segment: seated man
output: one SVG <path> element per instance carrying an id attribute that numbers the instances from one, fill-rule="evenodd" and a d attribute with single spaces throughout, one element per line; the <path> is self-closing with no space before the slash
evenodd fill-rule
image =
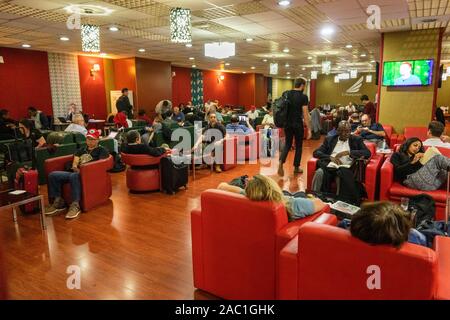
<path id="1" fill-rule="evenodd" d="M 85 137 L 87 134 L 87 130 L 85 126 L 84 117 L 83 118 L 82 114 L 74 114 L 72 118 L 72 123 L 63 131 L 70 132 L 78 132 L 84 135 Z"/>
<path id="2" fill-rule="evenodd" d="M 317 169 L 313 179 L 312 190 L 317 191 L 331 192 L 331 182 L 336 177 L 340 177 L 340 182 L 338 186 L 339 196 L 342 200 L 357 204 L 361 202 L 362 195 L 355 180 L 353 172 L 351 168 L 355 159 L 362 158 L 368 159 L 371 155 L 364 143 L 362 138 L 351 134 L 350 125 L 347 121 L 342 121 L 338 124 L 337 135 L 326 138 L 323 143 L 318 149 L 314 151 L 313 156 L 318 159 Z"/>
<path id="3" fill-rule="evenodd" d="M 253 105 L 249 107 L 251 108 L 250 109 L 246 114 L 249 120 L 249 122 L 253 128 L 257 127 L 255 125 L 256 118 L 259 116 L 259 112 L 258 111 L 254 105 Z"/>
<path id="4" fill-rule="evenodd" d="M 158 157 L 164 154 L 170 148 L 166 147 L 158 147 L 154 148 L 149 146 L 148 144 L 142 143 L 140 133 L 136 130 L 131 130 L 126 134 L 127 144 L 123 145 L 122 151 L 123 153 L 132 154 L 144 154 L 155 157 Z"/>
<path id="5" fill-rule="evenodd" d="M 139 110 L 138 114 L 138 118 L 136 119 L 141 120 L 146 122 L 146 124 L 151 125 L 152 123 L 151 119 L 146 115 L 146 111 L 144 110 Z"/>
<path id="6" fill-rule="evenodd" d="M 355 134 L 361 136 L 364 140 L 372 142 L 376 144 L 378 148 L 382 148 L 386 134 L 381 124 L 373 122 L 371 118 L 368 114 L 363 114 L 361 118 L 361 126 L 358 126 L 354 133 Z"/>
<path id="7" fill-rule="evenodd" d="M 117 127 L 118 128 L 127 128 L 132 127 L 132 122 L 128 118 L 127 112 L 123 111 L 117 113 L 113 120 Z"/>
<path id="8" fill-rule="evenodd" d="M 224 139 L 226 135 L 226 131 L 223 125 L 219 122 L 217 118 L 216 113 L 209 113 L 209 121 L 207 125 L 203 130 L 201 135 L 195 143 L 193 148 L 194 152 L 195 152 L 202 142 L 202 149 L 205 149 L 209 145 L 213 143 L 222 144 Z M 215 171 L 218 173 L 222 172 L 220 165 L 216 163 L 214 166 Z M 218 130 L 221 136 L 220 140 L 216 141 L 216 136 L 214 135 L 218 133 L 213 131 Z M 215 155 L 213 150 L 211 156 Z"/>
<path id="9" fill-rule="evenodd" d="M 185 119 L 185 116 L 183 112 L 181 112 L 178 106 L 175 106 L 173 109 L 172 120 L 173 120 L 178 123 L 183 123 Z"/>
<path id="10" fill-rule="evenodd" d="M 253 132 L 254 132 L 254 128 L 250 125 L 248 116 L 246 119 L 246 125 L 243 125 L 239 123 L 239 119 L 238 115 L 232 115 L 230 121 L 232 123 L 227 124 L 226 128 L 226 132 L 229 134 L 249 134 Z"/>
<path id="11" fill-rule="evenodd" d="M 48 177 L 48 184 L 49 198 L 53 198 L 54 200 L 52 204 L 46 207 L 45 212 L 46 215 L 52 215 L 60 211 L 65 210 L 66 206 L 62 196 L 62 188 L 65 183 L 70 183 L 72 196 L 72 202 L 65 218 L 70 219 L 76 218 L 81 212 L 80 206 L 81 194 L 80 165 L 93 161 L 96 161 L 107 158 L 109 154 L 108 150 L 103 147 L 98 145 L 99 142 L 100 132 L 94 129 L 90 129 L 86 137 L 86 146 L 81 148 L 75 153 L 71 168 L 71 171 L 55 171 L 50 173 Z"/>
<path id="12" fill-rule="evenodd" d="M 16 125 L 15 121 L 9 118 L 9 111 L 5 109 L 1 109 L 0 112 L 0 140 L 14 139 L 16 135 L 15 131 Z"/>
<path id="13" fill-rule="evenodd" d="M 450 143 L 442 141 L 441 137 L 442 137 L 445 130 L 445 127 L 441 122 L 437 121 L 433 121 L 429 123 L 427 135 L 428 135 L 428 139 L 423 142 L 423 146 L 435 147 L 450 148 Z"/>
<path id="14" fill-rule="evenodd" d="M 51 129 L 50 124 L 48 118 L 42 111 L 38 110 L 34 107 L 29 107 L 28 110 L 29 115 L 31 120 L 34 121 L 34 125 L 35 129 L 42 130 L 47 130 Z"/>

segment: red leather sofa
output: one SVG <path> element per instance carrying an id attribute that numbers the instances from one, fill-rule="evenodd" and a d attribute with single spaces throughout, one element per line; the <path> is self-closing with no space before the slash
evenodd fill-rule
<path id="1" fill-rule="evenodd" d="M 394 180 L 394 169 L 390 160 L 392 156 L 389 156 L 382 165 L 380 177 L 380 200 L 387 200 L 395 202 L 400 202 L 400 197 L 408 197 L 424 193 L 429 194 L 436 201 L 436 220 L 443 220 L 445 216 L 446 194 L 446 183 L 440 189 L 433 191 L 424 191 L 411 189 Z M 443 155 L 450 157 L 450 149 L 442 148 L 438 148 Z M 398 149 L 398 144 L 395 149 Z"/>
<path id="2" fill-rule="evenodd" d="M 378 173 L 381 167 L 383 160 L 383 155 L 376 154 L 376 146 L 374 143 L 364 142 L 371 153 L 371 157 L 366 165 L 365 178 L 364 184 L 368 195 L 368 200 L 373 201 L 375 200 L 378 182 Z M 317 167 L 317 158 L 312 157 L 307 164 L 307 189 L 310 190 L 312 185 L 312 181 Z"/>
<path id="3" fill-rule="evenodd" d="M 161 157 L 156 157 L 140 154 L 131 154 L 121 153 L 121 157 L 123 161 L 127 166 L 126 177 L 126 183 L 129 190 L 140 192 L 161 190 L 160 161 Z M 149 169 L 144 167 L 151 167 Z"/>
<path id="4" fill-rule="evenodd" d="M 192 258 L 193 260 L 194 286 L 198 288 L 225 299 L 276 299 L 277 262 L 279 253 L 286 243 L 297 235 L 299 227 L 306 222 L 316 220 L 317 222 L 335 224 L 337 220 L 335 216 L 319 212 L 307 218 L 288 223 L 287 214 L 284 206 L 280 204 L 250 201 L 245 196 L 218 190 L 206 190 L 201 195 L 201 209 L 195 209 L 191 213 Z"/>
<path id="5" fill-rule="evenodd" d="M 111 177 L 108 172 L 113 166 L 113 159 L 111 155 L 108 158 L 84 164 L 80 166 L 81 190 L 82 188 L 80 206 L 83 211 L 87 211 L 106 202 L 110 197 L 112 193 Z M 49 174 L 54 171 L 64 171 L 65 165 L 68 161 L 73 161 L 73 155 L 69 155 L 45 160 L 44 166 L 47 179 Z M 70 188 L 70 184 L 65 184 L 63 188 L 63 197 L 67 204 L 72 202 Z"/>
<path id="6" fill-rule="evenodd" d="M 407 243 L 403 244 L 400 249 L 385 245 L 370 245 L 351 236 L 349 231 L 334 226 L 312 223 L 306 223 L 300 228 L 298 236 L 291 240 L 282 250 L 280 254 L 278 281 L 279 299 L 349 299 L 368 300 L 391 299 L 450 299 L 450 238 L 436 237 L 434 250 L 418 245 Z"/>
<path id="7" fill-rule="evenodd" d="M 423 141 L 427 139 L 428 128 L 426 127 L 405 127 L 404 130 L 404 134 L 395 135 L 393 140 L 392 143 L 391 148 L 392 148 L 397 144 L 402 144 L 405 140 L 413 137 L 417 137 L 419 138 Z"/>
<path id="8" fill-rule="evenodd" d="M 391 148 L 395 147 L 393 146 L 395 145 L 390 143 L 392 143 L 393 130 L 393 126 L 389 125 L 384 125 L 383 123 L 383 128 L 386 134 L 385 139 L 387 145 Z"/>

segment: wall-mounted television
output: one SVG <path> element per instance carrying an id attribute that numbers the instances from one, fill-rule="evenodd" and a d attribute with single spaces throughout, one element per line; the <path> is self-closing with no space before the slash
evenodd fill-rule
<path id="1" fill-rule="evenodd" d="M 432 81 L 434 60 L 430 59 L 425 59 L 421 60 L 388 61 L 384 61 L 383 74 L 383 79 L 382 86 L 394 86 L 398 87 L 407 86 L 426 86 L 431 85 Z"/>

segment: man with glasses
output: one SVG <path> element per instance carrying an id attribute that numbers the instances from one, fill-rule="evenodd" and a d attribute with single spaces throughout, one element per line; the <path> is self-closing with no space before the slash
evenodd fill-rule
<path id="1" fill-rule="evenodd" d="M 372 121 L 371 117 L 367 114 L 363 114 L 361 118 L 361 125 L 356 128 L 354 134 L 358 135 L 364 139 L 364 140 L 372 142 L 376 144 L 378 148 L 383 148 L 384 143 L 386 134 L 382 125 L 378 123 Z"/>

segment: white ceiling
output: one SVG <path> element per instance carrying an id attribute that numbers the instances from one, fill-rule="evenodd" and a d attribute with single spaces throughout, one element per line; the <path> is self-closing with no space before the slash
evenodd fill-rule
<path id="1" fill-rule="evenodd" d="M 372 60 L 378 60 L 381 33 L 442 27 L 446 29 L 441 59 L 450 61 L 450 0 L 292 0 L 291 5 L 285 8 L 279 6 L 276 0 L 108 0 L 101 1 L 68 0 L 0 0 L 0 46 L 19 47 L 24 43 L 30 44 L 32 49 L 56 52 L 81 53 L 81 44 L 79 30 L 68 30 L 65 23 L 69 15 L 63 8 L 71 4 L 91 4 L 114 10 L 109 16 L 83 17 L 81 21 L 101 25 L 101 49 L 112 58 L 136 56 L 171 61 L 174 65 L 190 67 L 193 63 L 188 57 L 195 57 L 194 62 L 199 69 L 218 69 L 223 61 L 204 57 L 203 44 L 212 41 L 236 41 L 236 56 L 228 59 L 231 64 L 227 69 L 233 72 L 255 72 L 268 74 L 268 62 L 280 62 L 280 76 L 285 76 L 288 71 L 294 76 L 307 75 L 325 59 L 331 60 L 336 68 L 339 63 L 344 67 L 354 64 L 362 71 L 373 70 Z M 193 44 L 192 48 L 170 42 L 169 17 L 170 8 L 177 7 L 191 8 Z M 382 30 L 367 30 L 366 22 L 369 15 L 365 9 L 370 5 L 377 5 L 381 8 Z M 327 37 L 321 36 L 320 31 L 324 25 L 332 25 L 336 31 L 334 35 Z M 117 32 L 112 32 L 107 29 L 114 24 L 121 29 Z M 62 35 L 70 37 L 70 41 L 64 43 L 58 39 Z M 423 18 L 435 18 L 435 22 L 423 22 Z M 146 53 L 139 53 L 138 48 L 146 48 Z M 353 49 L 344 48 L 348 44 L 353 44 Z M 254 38 L 252 42 L 245 41 L 249 37 Z M 289 53 L 282 52 L 289 47 Z M 364 52 L 367 57 L 359 57 Z M 287 62 L 291 67 L 285 68 Z"/>

